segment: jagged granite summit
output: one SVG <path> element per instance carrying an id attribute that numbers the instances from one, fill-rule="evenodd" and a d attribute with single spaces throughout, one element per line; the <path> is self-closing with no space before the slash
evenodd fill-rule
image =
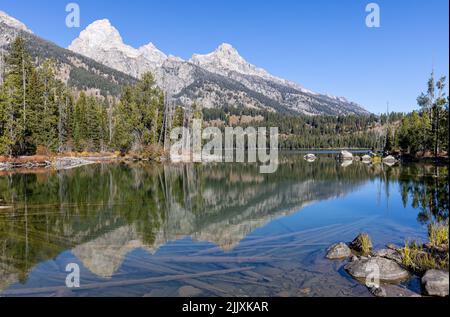
<path id="1" fill-rule="evenodd" d="M 75 39 L 69 47 L 70 50 L 93 59 L 101 63 L 123 72 L 137 78 L 141 77 L 145 73 L 150 71 L 153 72 L 159 67 L 161 67 L 167 56 L 156 48 L 152 43 L 150 43 L 138 49 L 136 49 L 124 43 L 120 34 L 117 29 L 106 19 L 96 21 L 88 26 L 80 35 L 77 39 Z"/>
<path id="2" fill-rule="evenodd" d="M 223 43 L 213 52 L 205 55 L 194 54 L 189 62 L 191 62 L 208 70 L 209 71 L 226 76 L 233 76 L 233 73 L 237 73 L 242 75 L 259 77 L 269 81 L 275 82 L 281 85 L 285 85 L 292 88 L 311 94 L 316 95 L 314 92 L 307 90 L 301 86 L 293 82 L 276 77 L 270 74 L 265 70 L 249 63 L 245 60 L 231 44 Z"/>

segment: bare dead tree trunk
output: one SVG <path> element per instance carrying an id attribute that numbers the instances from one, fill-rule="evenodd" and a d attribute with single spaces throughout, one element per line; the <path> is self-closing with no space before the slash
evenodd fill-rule
<path id="1" fill-rule="evenodd" d="M 63 111 L 63 109 L 61 100 L 58 104 L 59 108 L 59 114 L 58 131 L 59 147 L 58 151 L 60 154 L 63 150 L 63 112 L 65 113 L 67 111 L 68 103 L 68 98 L 66 95 L 65 100 L 65 106 Z"/>
<path id="2" fill-rule="evenodd" d="M 166 93 L 164 97 L 164 107 L 163 126 L 159 137 L 158 143 L 160 146 L 162 141 L 164 144 L 164 149 L 166 145 L 167 124 L 168 106 L 168 93 Z"/>
<path id="3" fill-rule="evenodd" d="M 23 89 L 23 113 L 24 127 L 24 131 L 26 128 L 26 78 L 25 69 L 24 58 L 24 54 L 22 51 L 22 71 Z"/>
<path id="4" fill-rule="evenodd" d="M 13 142 L 14 142 L 15 138 L 14 127 L 14 114 L 13 107 L 11 103 L 11 89 L 8 90 L 9 116 L 9 127 L 10 141 Z M 13 149 L 11 144 L 9 144 L 8 147 L 8 153 L 9 157 L 12 157 L 13 155 Z"/>
<path id="5" fill-rule="evenodd" d="M 153 138 L 154 142 L 160 143 L 158 139 L 158 142 L 157 140 L 159 136 L 160 138 L 161 134 L 158 136 L 158 125 L 159 109 L 156 109 L 156 112 L 152 129 L 153 129 Z"/>
<path id="6" fill-rule="evenodd" d="M 3 49 L 0 49 L 1 56 L 0 57 L 0 85 L 3 85 L 4 79 L 4 53 Z"/>
<path id="7" fill-rule="evenodd" d="M 435 120 L 436 118 L 435 131 L 435 146 L 434 150 L 435 154 L 435 159 L 437 159 L 439 152 L 439 134 L 440 122 L 439 124 L 440 116 L 439 109 L 440 108 L 436 107 Z"/>
<path id="8" fill-rule="evenodd" d="M 112 122 L 112 117 L 113 107 L 113 103 L 110 102 L 109 104 L 108 115 L 108 120 L 109 138 L 109 143 L 111 146 L 112 140 L 113 129 Z"/>

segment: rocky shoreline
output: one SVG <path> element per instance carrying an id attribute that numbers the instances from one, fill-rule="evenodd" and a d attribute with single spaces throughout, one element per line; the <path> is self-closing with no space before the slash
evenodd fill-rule
<path id="1" fill-rule="evenodd" d="M 25 169 L 25 170 L 40 169 L 42 168 L 47 169 L 64 170 L 97 163 L 103 161 L 110 161 L 115 158 L 109 157 L 47 157 L 45 158 L 39 159 L 29 158 L 31 159 L 21 158 L 14 160 L 4 161 L 0 161 L 0 171 L 11 171 Z"/>
<path id="2" fill-rule="evenodd" d="M 371 293 L 377 297 L 433 296 L 448 297 L 449 291 L 449 278 L 448 263 L 446 268 L 441 267 L 433 268 L 428 267 L 417 270 L 414 266 L 408 264 L 409 253 L 407 245 L 403 248 L 391 244 L 380 250 L 373 251 L 372 243 L 369 236 L 363 233 L 359 235 L 350 243 L 340 242 L 333 245 L 327 250 L 326 258 L 332 260 L 338 260 L 347 262 L 344 266 L 344 270 L 352 277 L 356 280 L 366 285 Z M 419 277 L 421 281 L 422 294 L 418 294 L 398 286 L 402 282 L 407 281 L 415 276 Z M 436 248 L 430 248 L 430 242 L 421 248 L 424 257 L 436 257 Z M 448 245 L 441 247 L 440 252 L 446 254 L 448 260 Z"/>

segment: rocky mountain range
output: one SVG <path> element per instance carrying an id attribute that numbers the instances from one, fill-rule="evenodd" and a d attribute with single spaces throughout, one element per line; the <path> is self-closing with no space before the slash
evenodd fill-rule
<path id="1" fill-rule="evenodd" d="M 245 60 L 232 45 L 223 43 L 213 53 L 203 55 L 194 54 L 190 60 L 184 60 L 178 57 L 167 55 L 150 43 L 139 48 L 134 48 L 125 44 L 119 32 L 107 19 L 92 22 L 70 45 L 67 50 L 59 48 L 56 58 L 66 69 L 66 81 L 73 81 L 72 77 L 84 69 L 84 75 L 79 77 L 91 77 L 85 84 L 77 82 L 76 87 L 92 88 L 95 81 L 92 77 L 99 74 L 99 64 L 106 67 L 101 72 L 102 81 L 109 81 L 109 85 L 103 84 L 102 86 L 120 85 L 140 78 L 144 73 L 151 72 L 154 76 L 158 85 L 168 93 L 174 103 L 189 107 L 195 102 L 206 108 L 231 107 L 242 107 L 296 114 L 317 115 L 323 114 L 334 115 L 343 115 L 352 114 L 363 115 L 368 113 L 363 107 L 344 98 L 315 93 L 298 84 L 272 75 L 263 69 L 255 66 Z M 28 38 L 32 40 L 34 48 L 39 47 L 37 55 L 48 55 L 45 49 L 49 46 L 56 51 L 55 45 L 33 35 L 25 25 L 4 13 L 0 14 L 0 48 L 11 41 L 3 38 L 4 29 L 12 30 L 26 34 Z M 97 84 L 98 93 L 105 94 L 105 90 Z M 117 88 L 110 88 L 106 93 L 111 94 L 113 89 L 117 95 Z M 112 69 L 116 72 L 110 75 Z"/>

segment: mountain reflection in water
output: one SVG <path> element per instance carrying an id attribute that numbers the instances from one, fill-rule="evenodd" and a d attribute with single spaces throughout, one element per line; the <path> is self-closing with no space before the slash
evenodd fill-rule
<path id="1" fill-rule="evenodd" d="M 265 296 L 366 296 L 367 290 L 346 277 L 338 264 L 321 260 L 329 243 L 350 239 L 361 230 L 369 231 L 381 243 L 393 239 L 400 243 L 407 237 L 423 238 L 427 221 L 448 218 L 448 168 L 422 165 L 393 166 L 367 165 L 357 162 L 348 167 L 342 166 L 331 157 L 323 156 L 313 163 L 305 162 L 299 154 L 282 155 L 278 171 L 274 174 L 261 175 L 257 166 L 241 164 L 176 165 L 136 164 L 130 165 L 118 164 L 86 166 L 74 170 L 20 174 L 5 174 L 0 177 L 0 197 L 2 204 L 14 207 L 0 211 L 0 295 L 55 295 L 187 296 L 191 295 L 214 296 L 240 295 Z M 70 291 L 64 288 L 66 263 L 80 263 L 82 289 Z M 397 215 L 388 216 L 377 211 L 386 209 L 385 204 L 390 204 Z"/>

